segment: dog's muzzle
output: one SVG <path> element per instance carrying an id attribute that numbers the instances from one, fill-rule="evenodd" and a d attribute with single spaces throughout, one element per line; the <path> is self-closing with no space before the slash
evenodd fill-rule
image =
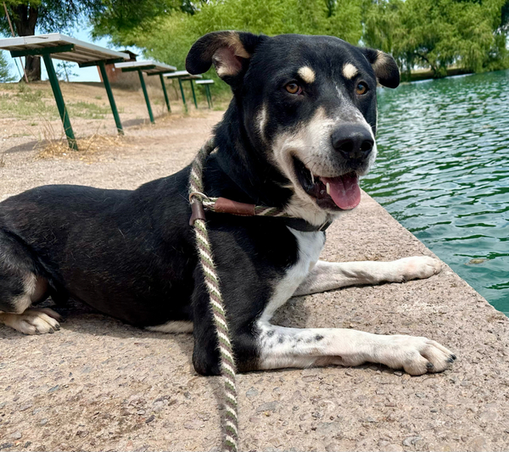
<path id="1" fill-rule="evenodd" d="M 357 206 L 360 201 L 361 193 L 358 182 L 358 177 L 366 172 L 369 167 L 372 152 L 375 146 L 373 135 L 370 129 L 364 124 L 352 122 L 345 122 L 335 127 L 330 136 L 333 158 L 338 166 L 337 176 L 314 174 L 309 170 L 303 162 L 294 157 L 294 166 L 296 174 L 303 189 L 310 197 L 314 198 L 319 207 L 328 210 L 348 210 Z"/>

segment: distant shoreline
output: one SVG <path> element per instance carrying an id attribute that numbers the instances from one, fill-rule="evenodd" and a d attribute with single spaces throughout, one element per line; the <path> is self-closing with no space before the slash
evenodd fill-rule
<path id="1" fill-rule="evenodd" d="M 407 79 L 408 74 L 403 73 L 403 80 L 409 82 L 425 80 L 430 79 L 434 79 L 432 69 L 419 69 L 411 71 L 410 75 L 410 79 Z M 455 67 L 447 68 L 447 75 L 443 78 L 447 77 L 475 73 L 472 71 L 467 69 Z"/>

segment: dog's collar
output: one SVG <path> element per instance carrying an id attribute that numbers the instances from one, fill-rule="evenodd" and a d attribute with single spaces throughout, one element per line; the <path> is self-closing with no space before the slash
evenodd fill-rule
<path id="1" fill-rule="evenodd" d="M 192 213 L 190 220 L 191 227 L 197 219 L 205 220 L 205 210 L 209 210 L 218 213 L 225 213 L 240 216 L 260 216 L 279 217 L 289 227 L 304 232 L 309 232 L 324 231 L 330 226 L 331 222 L 327 221 L 320 225 L 316 226 L 301 218 L 291 217 L 281 209 L 262 206 L 234 201 L 223 197 L 215 198 L 210 198 L 202 193 L 194 192 L 190 194 Z"/>
<path id="2" fill-rule="evenodd" d="M 325 231 L 332 223 L 331 221 L 327 221 L 320 225 L 316 226 L 303 219 L 299 218 L 285 218 L 284 220 L 287 226 L 293 229 L 304 232 L 310 232 Z"/>

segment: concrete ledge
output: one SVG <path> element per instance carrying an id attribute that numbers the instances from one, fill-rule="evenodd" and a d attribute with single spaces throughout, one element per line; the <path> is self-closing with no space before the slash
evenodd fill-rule
<path id="1" fill-rule="evenodd" d="M 494 309 L 447 266 L 442 273 L 428 280 L 371 287 L 356 287 L 292 300 L 278 315 L 277 321 L 283 325 L 354 328 L 375 333 L 425 335 L 442 343 L 456 353 L 459 359 L 451 371 L 415 377 L 374 365 L 357 368 L 333 368 L 261 372 L 239 376 L 241 450 L 355 451 L 504 451 L 509 449 L 509 419 L 508 319 Z M 220 446 L 219 421 L 220 380 L 197 376 L 191 366 L 192 335 L 168 335 L 142 331 L 107 318 L 79 305 L 64 310 L 67 320 L 58 333 L 37 337 L 25 336 L 0 325 L 0 450 L 11 451 L 113 451 L 218 450 Z M 323 258 L 329 260 L 388 260 L 407 256 L 432 253 L 366 194 L 359 207 L 331 226 Z M 91 168 L 84 165 L 70 174 L 68 182 L 80 182 Z M 170 156 L 162 163 L 159 154 L 157 171 L 182 166 Z M 142 177 L 154 176 L 148 166 Z M 123 186 L 140 182 L 128 180 Z M 190 160 L 191 149 L 184 156 Z"/>

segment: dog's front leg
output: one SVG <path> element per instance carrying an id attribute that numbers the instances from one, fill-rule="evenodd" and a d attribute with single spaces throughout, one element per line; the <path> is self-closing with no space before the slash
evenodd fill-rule
<path id="1" fill-rule="evenodd" d="M 289 328 L 272 325 L 268 323 L 259 323 L 258 347 L 259 351 L 258 369 L 270 369 L 291 367 L 302 368 L 331 365 L 356 366 L 367 362 L 383 364 L 394 369 L 403 369 L 411 375 L 419 375 L 429 372 L 440 372 L 446 369 L 456 358 L 450 351 L 435 341 L 422 337 L 416 337 L 401 335 L 380 335 L 347 329 L 339 329 L 319 328 L 305 329 Z"/>
<path id="2" fill-rule="evenodd" d="M 427 278 L 441 271 L 442 266 L 439 260 L 426 256 L 415 256 L 388 262 L 375 262 L 367 261 L 361 262 L 333 263 L 322 261 L 318 261 L 301 285 L 296 290 L 293 296 L 298 296 L 322 292 L 355 285 L 378 284 L 386 282 L 403 282 L 409 280 Z"/>

